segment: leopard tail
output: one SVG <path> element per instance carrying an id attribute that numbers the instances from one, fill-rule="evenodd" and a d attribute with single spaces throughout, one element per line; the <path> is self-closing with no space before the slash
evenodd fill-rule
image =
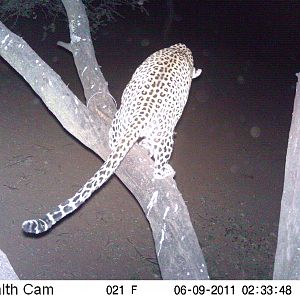
<path id="1" fill-rule="evenodd" d="M 85 184 L 73 197 L 65 201 L 39 219 L 28 220 L 23 222 L 22 227 L 24 232 L 32 234 L 39 234 L 47 231 L 55 224 L 69 214 L 73 213 L 76 209 L 86 202 L 87 199 L 108 180 L 118 167 L 123 159 L 139 137 L 139 130 L 132 131 L 128 130 L 117 146 L 114 151 L 112 151 L 108 158 L 97 172 Z"/>

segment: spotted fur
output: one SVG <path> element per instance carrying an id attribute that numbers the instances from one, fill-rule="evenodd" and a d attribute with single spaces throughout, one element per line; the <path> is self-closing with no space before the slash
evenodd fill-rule
<path id="1" fill-rule="evenodd" d="M 169 176 L 174 176 L 175 172 L 168 163 L 173 149 L 173 135 L 174 129 L 182 113 L 186 103 L 192 79 L 200 75 L 201 69 L 195 70 L 191 51 L 184 44 L 177 44 L 156 52 L 146 59 L 137 69 L 123 92 L 121 105 L 114 118 L 109 133 L 109 144 L 112 151 L 107 160 L 95 174 L 73 197 L 58 205 L 55 209 L 39 219 L 25 221 L 22 226 L 24 232 L 37 234 L 47 231 L 57 222 L 74 211 L 90 197 L 92 193 L 103 185 L 115 171 L 132 146 L 141 138 L 141 145 L 147 149 L 154 160 L 154 178 L 159 179 Z"/>

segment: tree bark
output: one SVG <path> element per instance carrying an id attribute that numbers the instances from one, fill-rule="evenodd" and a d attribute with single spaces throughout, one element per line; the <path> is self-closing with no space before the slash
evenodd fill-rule
<path id="1" fill-rule="evenodd" d="M 282 198 L 277 247 L 275 259 L 273 279 L 290 279 L 288 280 L 300 279 L 300 85 L 299 83 L 300 73 L 297 74 L 298 79 L 292 121 L 289 136 L 288 146 L 286 160 L 284 185 Z"/>
<path id="2" fill-rule="evenodd" d="M 63 0 L 68 15 L 71 41 L 69 44 L 60 42 L 59 44 L 70 51 L 73 55 L 74 59 L 87 99 L 87 106 L 80 102 L 59 77 L 29 46 L 24 40 L 11 32 L 0 22 L 0 54 L 29 84 L 32 88 L 41 98 L 65 129 L 86 146 L 104 159 L 106 159 L 110 152 L 108 145 L 108 132 L 111 121 L 111 116 L 116 111 L 106 82 L 97 63 L 90 37 L 87 18 L 81 1 Z M 158 261 L 163 279 L 209 279 L 204 258 L 191 222 L 187 208 L 174 180 L 170 178 L 163 180 L 153 180 L 153 162 L 142 148 L 136 145 L 130 151 L 116 172 L 116 174 L 137 199 L 145 214 L 152 230 Z"/>

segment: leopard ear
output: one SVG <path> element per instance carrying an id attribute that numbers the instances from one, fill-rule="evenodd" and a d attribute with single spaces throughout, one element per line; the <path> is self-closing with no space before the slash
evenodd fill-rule
<path id="1" fill-rule="evenodd" d="M 202 69 L 197 69 L 197 71 L 194 67 L 193 70 L 192 79 L 193 77 L 193 79 L 198 77 L 198 75 L 199 77 L 202 72 Z"/>

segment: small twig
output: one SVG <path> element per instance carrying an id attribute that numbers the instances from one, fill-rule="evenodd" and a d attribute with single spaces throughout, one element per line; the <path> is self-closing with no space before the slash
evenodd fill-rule
<path id="1" fill-rule="evenodd" d="M 30 159 L 31 158 L 33 157 L 30 155 L 28 156 L 27 156 L 14 162 L 10 163 L 9 163 L 3 167 L 1 168 L 0 169 L 2 169 L 14 166 L 15 165 L 26 162 L 26 160 Z"/>
<path id="2" fill-rule="evenodd" d="M 53 148 L 49 148 L 42 145 L 37 144 L 33 144 L 37 147 L 48 151 L 51 151 L 55 149 Z"/>
<path id="3" fill-rule="evenodd" d="M 137 248 L 129 239 L 128 237 L 127 240 L 133 247 L 138 254 L 142 259 L 146 260 L 151 263 L 157 265 L 158 265 L 157 259 L 152 257 L 145 257 Z"/>
<path id="4" fill-rule="evenodd" d="M 66 43 L 61 41 L 58 41 L 57 44 L 59 46 L 63 48 L 64 48 L 72 53 L 73 49 L 72 50 L 72 45 L 70 43 Z"/>
<path id="5" fill-rule="evenodd" d="M 68 232 L 61 232 L 63 233 L 56 234 L 56 236 L 60 236 L 72 234 Z"/>
<path id="6" fill-rule="evenodd" d="M 63 145 L 62 146 L 62 147 L 66 147 L 74 145 L 72 143 L 68 143 Z"/>
<path id="7" fill-rule="evenodd" d="M 15 187 L 4 184 L 3 186 L 4 186 L 11 190 L 20 190 L 16 187 Z"/>

